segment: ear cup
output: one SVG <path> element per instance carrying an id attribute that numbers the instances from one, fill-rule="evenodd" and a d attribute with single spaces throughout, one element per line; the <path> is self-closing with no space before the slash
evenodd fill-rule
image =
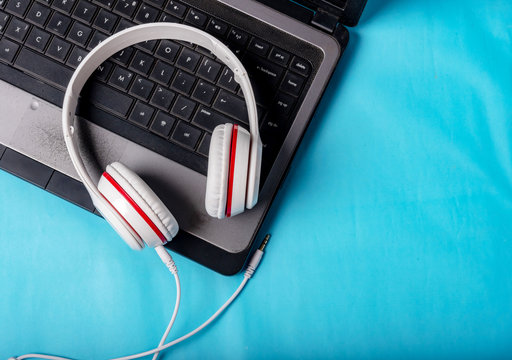
<path id="1" fill-rule="evenodd" d="M 129 225 L 144 241 L 149 246 L 153 247 L 161 245 L 171 240 L 177 234 L 179 227 L 177 222 L 172 214 L 157 196 L 143 180 L 136 174 L 121 163 L 116 162 L 108 166 L 101 178 L 98 187 L 100 191 L 103 195 L 126 221 Z"/>
<path id="2" fill-rule="evenodd" d="M 212 135 L 210 146 L 207 185 L 205 201 L 205 206 L 208 214 L 219 219 L 236 215 L 244 211 L 245 207 L 250 143 L 250 134 L 244 129 L 237 125 L 225 124 L 216 127 Z"/>

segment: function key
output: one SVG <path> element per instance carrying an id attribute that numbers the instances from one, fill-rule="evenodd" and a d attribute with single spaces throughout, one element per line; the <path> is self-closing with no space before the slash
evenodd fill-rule
<path id="1" fill-rule="evenodd" d="M 233 27 L 232 27 L 228 35 L 227 40 L 228 42 L 237 46 L 237 47 L 241 47 L 245 45 L 247 43 L 249 36 L 248 34 L 237 28 Z"/>
<path id="2" fill-rule="evenodd" d="M 280 89 L 294 96 L 298 96 L 302 87 L 304 83 L 304 78 L 298 75 L 291 72 L 288 72 L 284 78 L 282 83 L 281 84 Z"/>
<path id="3" fill-rule="evenodd" d="M 133 15 L 139 3 L 138 0 L 118 0 L 114 8 L 114 12 L 131 18 Z"/>
<path id="4" fill-rule="evenodd" d="M 212 18 L 206 28 L 206 32 L 207 31 L 213 35 L 219 37 L 223 37 L 226 33 L 228 29 L 228 25 L 225 23 L 219 20 L 215 19 Z"/>
<path id="5" fill-rule="evenodd" d="M 74 4 L 75 4 L 75 0 L 55 0 L 52 5 L 52 8 L 54 8 L 59 10 L 67 14 L 70 14 Z"/>
<path id="6" fill-rule="evenodd" d="M 276 47 L 274 47 L 271 52 L 269 58 L 276 63 L 285 66 L 287 66 L 290 59 L 291 55 L 283 50 Z"/>
<path id="7" fill-rule="evenodd" d="M 183 19 L 185 13 L 187 9 L 187 7 L 183 4 L 178 1 L 172 0 L 170 0 L 167 5 L 165 9 L 165 11 L 181 19 Z"/>
<path id="8" fill-rule="evenodd" d="M 262 57 L 266 57 L 268 53 L 270 48 L 270 44 L 262 40 L 255 38 L 253 38 L 247 50 Z"/>
<path id="9" fill-rule="evenodd" d="M 200 28 L 203 28 L 206 23 L 207 19 L 207 16 L 203 13 L 193 9 L 190 9 L 190 10 L 186 17 L 185 22 Z"/>
<path id="10" fill-rule="evenodd" d="M 166 138 L 168 137 L 175 122 L 174 118 L 162 112 L 158 112 L 149 130 L 161 136 Z"/>
<path id="11" fill-rule="evenodd" d="M 308 76 L 310 72 L 311 68 L 311 66 L 308 61 L 305 60 L 299 57 L 295 56 L 292 61 L 290 67 L 290 69 L 304 76 Z"/>
<path id="12" fill-rule="evenodd" d="M 6 11 L 20 16 L 21 18 L 30 4 L 30 0 L 10 0 L 7 5 L 5 9 L 6 9 Z"/>
<path id="13" fill-rule="evenodd" d="M 75 9 L 73 13 L 73 16 L 84 21 L 89 24 L 94 16 L 95 12 L 96 12 L 97 6 L 94 5 L 85 0 L 80 0 L 80 1 Z"/>
<path id="14" fill-rule="evenodd" d="M 180 144 L 186 147 L 194 149 L 202 133 L 199 129 L 193 127 L 182 121 L 180 121 L 176 127 L 172 135 L 171 139 Z"/>

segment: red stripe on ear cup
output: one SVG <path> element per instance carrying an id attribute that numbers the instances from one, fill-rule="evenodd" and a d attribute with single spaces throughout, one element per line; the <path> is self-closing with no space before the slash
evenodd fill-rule
<path id="1" fill-rule="evenodd" d="M 164 244 L 168 241 L 165 237 L 155 224 L 139 206 L 121 186 L 114 180 L 108 172 L 104 172 L 102 176 L 104 176 L 106 180 L 110 182 L 114 187 L 132 206 L 137 212 L 151 228 L 156 234 Z"/>
<path id="2" fill-rule="evenodd" d="M 231 210 L 233 191 L 234 169 L 235 165 L 236 149 L 237 137 L 238 129 L 238 125 L 233 125 L 231 141 L 230 159 L 228 187 L 226 211 L 226 216 L 229 217 L 231 216 Z"/>

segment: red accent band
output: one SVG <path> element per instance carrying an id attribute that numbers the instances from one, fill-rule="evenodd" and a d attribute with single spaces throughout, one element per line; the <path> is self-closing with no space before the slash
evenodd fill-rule
<path id="1" fill-rule="evenodd" d="M 111 176 L 108 172 L 104 172 L 102 176 L 104 176 L 114 187 L 132 206 L 137 212 L 151 228 L 164 244 L 168 241 L 166 238 L 154 223 L 147 215 L 130 196 Z"/>
<path id="2" fill-rule="evenodd" d="M 140 236 L 130 224 L 125 218 L 113 205 L 100 191 L 100 194 L 111 206 L 125 222 L 136 235 L 141 239 L 142 239 Z"/>
<path id="3" fill-rule="evenodd" d="M 233 188 L 234 172 L 236 152 L 237 135 L 238 131 L 238 125 L 234 124 L 233 127 L 231 141 L 230 161 L 229 172 L 229 176 L 227 194 L 226 216 L 229 217 L 231 216 L 232 197 L 233 193 Z"/>

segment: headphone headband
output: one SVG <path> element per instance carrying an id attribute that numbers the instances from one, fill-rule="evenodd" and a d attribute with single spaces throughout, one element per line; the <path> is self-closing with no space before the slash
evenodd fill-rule
<path id="1" fill-rule="evenodd" d="M 235 81 L 240 84 L 247 106 L 251 140 L 249 160 L 249 170 L 247 188 L 247 207 L 252 208 L 257 200 L 259 188 L 259 175 L 261 164 L 262 143 L 259 134 L 256 103 L 250 81 L 244 67 L 235 55 L 227 47 L 214 37 L 202 31 L 186 25 L 171 23 L 151 23 L 131 27 L 109 37 L 93 49 L 81 62 L 75 71 L 69 83 L 64 96 L 62 118 L 62 123 L 65 140 L 73 165 L 92 198 L 94 203 L 102 207 L 108 206 L 100 194 L 97 187 L 91 178 L 85 167 L 74 137 L 76 130 L 74 125 L 76 108 L 79 94 L 87 81 L 99 65 L 115 54 L 123 49 L 141 42 L 162 39 L 187 41 L 203 47 L 210 51 L 233 71 Z M 102 204 L 97 204 L 98 200 Z"/>

